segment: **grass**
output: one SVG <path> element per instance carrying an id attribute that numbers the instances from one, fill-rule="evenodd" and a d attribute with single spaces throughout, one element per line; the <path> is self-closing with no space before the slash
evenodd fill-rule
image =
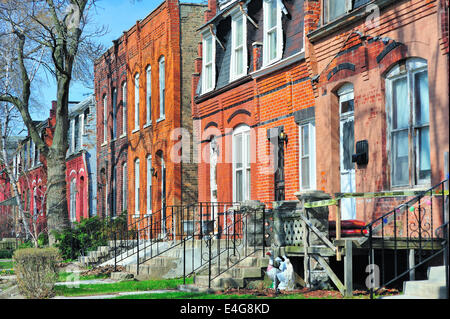
<path id="1" fill-rule="evenodd" d="M 119 296 L 110 299 L 331 299 L 331 297 L 313 298 L 307 298 L 302 294 L 298 294 L 280 295 L 276 297 L 260 296 L 248 294 L 233 295 L 233 294 L 228 295 L 218 294 L 192 293 L 184 292 L 169 292 L 165 293 L 154 293 L 135 295 Z"/>
<path id="2" fill-rule="evenodd" d="M 176 289 L 179 285 L 183 284 L 183 279 L 165 279 L 161 280 L 135 281 L 127 281 L 108 284 L 80 284 L 78 288 L 62 286 L 56 286 L 55 289 L 57 295 L 68 296 L 76 296 L 91 295 L 108 294 L 120 292 L 147 291 L 151 290 L 172 289 Z M 185 280 L 187 284 L 193 283 L 193 278 Z"/>
<path id="3" fill-rule="evenodd" d="M 104 274 L 100 274 L 98 275 L 80 275 L 78 279 L 77 277 L 77 280 L 87 280 L 100 279 L 104 279 L 109 278 L 109 275 Z M 74 279 L 74 274 L 70 272 L 60 272 L 58 276 L 58 282 L 62 282 L 71 281 Z"/>
<path id="4" fill-rule="evenodd" d="M 12 269 L 14 268 L 13 261 L 3 261 L 1 262 L 0 263 L 0 270 L 3 269 Z"/>

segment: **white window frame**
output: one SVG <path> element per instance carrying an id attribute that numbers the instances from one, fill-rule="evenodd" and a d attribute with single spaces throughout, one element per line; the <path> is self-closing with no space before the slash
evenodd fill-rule
<path id="1" fill-rule="evenodd" d="M 103 128 L 104 132 L 103 137 L 103 142 L 106 143 L 107 141 L 107 96 L 106 93 L 103 97 Z"/>
<path id="2" fill-rule="evenodd" d="M 128 181 L 128 177 L 127 164 L 125 161 L 122 165 L 122 212 L 126 210 L 128 206 L 127 203 L 127 199 Z"/>
<path id="3" fill-rule="evenodd" d="M 216 44 L 215 39 L 209 30 L 203 34 L 202 41 L 203 52 L 202 65 L 202 93 L 206 93 L 213 90 L 215 87 L 215 79 L 216 75 L 215 64 L 216 48 Z M 206 49 L 208 42 L 210 42 L 211 48 L 211 61 L 207 61 L 207 54 Z M 211 82 L 208 84 L 207 73 L 207 67 L 211 67 Z"/>
<path id="4" fill-rule="evenodd" d="M 134 180 L 135 188 L 135 203 L 134 208 L 135 216 L 140 216 L 140 160 L 138 159 L 137 158 L 134 162 L 135 176 Z"/>
<path id="5" fill-rule="evenodd" d="M 122 85 L 122 136 L 126 136 L 127 132 L 127 82 L 123 82 Z"/>
<path id="6" fill-rule="evenodd" d="M 159 73 L 159 116 L 158 121 L 164 120 L 165 118 L 166 104 L 166 74 L 165 69 L 166 71 L 165 62 L 165 57 L 161 56 L 158 63 L 159 67 L 158 71 Z"/>
<path id="7" fill-rule="evenodd" d="M 70 221 L 75 223 L 76 219 L 76 177 L 75 177 L 70 180 Z"/>
<path id="8" fill-rule="evenodd" d="M 80 148 L 83 148 L 83 137 L 86 132 L 85 131 L 85 117 L 84 112 L 79 115 L 79 118 L 81 125 L 79 137 L 80 137 Z"/>
<path id="9" fill-rule="evenodd" d="M 232 178 L 233 182 L 233 201 L 238 203 L 237 192 L 237 181 L 236 176 L 238 171 L 242 171 L 242 188 L 243 192 L 242 197 L 242 201 L 251 200 L 251 158 L 249 158 L 251 153 L 250 149 L 251 145 L 251 131 L 248 125 L 243 124 L 236 127 L 233 132 L 232 137 L 232 162 L 233 174 Z M 236 139 L 238 135 L 242 136 L 241 150 L 242 160 L 242 168 L 237 168 L 237 146 Z"/>
<path id="10" fill-rule="evenodd" d="M 419 175 L 420 159 L 420 154 L 418 136 L 417 132 L 422 129 L 430 128 L 430 122 L 417 124 L 416 119 L 415 83 L 414 76 L 419 73 L 426 72 L 428 77 L 428 65 L 426 60 L 419 58 L 410 58 L 404 62 L 405 68 L 401 68 L 399 64 L 395 65 L 386 75 L 386 102 L 387 124 L 387 139 L 388 157 L 390 165 L 390 181 L 391 187 L 418 187 L 431 185 L 431 172 L 429 177 L 421 179 Z M 392 136 L 394 131 L 393 126 L 393 108 L 394 100 L 393 87 L 394 81 L 402 78 L 406 78 L 407 88 L 407 95 L 406 97 L 409 108 L 408 135 L 408 162 L 409 172 L 407 184 L 395 183 L 394 178 L 394 152 L 393 148 L 394 142 Z M 432 104 L 428 102 L 428 110 L 430 111 Z M 430 133 L 429 135 L 429 148 L 431 145 Z M 428 96 L 429 94 L 429 84 L 428 86 Z M 396 130 L 405 130 L 405 128 Z"/>
<path id="11" fill-rule="evenodd" d="M 71 134 L 70 151 L 72 153 L 76 152 L 75 151 L 75 120 L 73 117 L 71 120 L 70 118 L 70 122 L 71 130 L 70 128 Z M 106 128 L 105 131 L 106 133 Z M 104 141 L 106 141 L 105 139 Z"/>
<path id="12" fill-rule="evenodd" d="M 264 19 L 263 26 L 264 24 L 263 39 L 263 67 L 267 66 L 277 61 L 281 60 L 283 51 L 283 41 L 282 18 L 282 10 L 280 0 L 263 0 L 263 13 Z M 271 3 L 275 1 L 276 3 L 277 18 L 276 26 L 269 30 L 267 26 L 268 26 L 268 22 L 269 10 Z M 276 32 L 277 41 L 276 44 L 276 57 L 271 59 L 270 58 L 269 32 Z"/>
<path id="13" fill-rule="evenodd" d="M 140 108 L 139 101 L 140 97 L 139 86 L 139 73 L 137 73 L 134 78 L 134 93 L 135 97 L 134 110 L 134 131 L 138 131 L 140 129 L 139 108 Z"/>
<path id="14" fill-rule="evenodd" d="M 316 190 L 316 152 L 315 148 L 316 143 L 315 138 L 315 124 L 314 120 L 309 122 L 301 123 L 299 126 L 299 180 L 300 190 Z M 309 187 L 304 187 L 302 183 L 304 171 L 303 173 L 302 168 L 302 160 L 306 158 L 310 159 L 309 160 Z M 309 133 L 309 137 L 308 141 L 309 147 L 307 155 L 303 155 L 303 128 L 307 126 Z"/>
<path id="15" fill-rule="evenodd" d="M 147 205 L 147 214 L 152 214 L 152 175 L 151 171 L 152 165 L 152 156 L 150 155 L 148 155 L 146 160 L 147 164 L 147 186 L 146 184 L 147 192 L 147 199 L 146 197 Z"/>
<path id="16" fill-rule="evenodd" d="M 231 66 L 230 73 L 230 81 L 233 81 L 242 77 L 246 75 L 248 67 L 247 54 L 247 17 L 241 11 L 237 11 L 231 15 L 231 29 L 232 33 L 231 46 L 231 61 L 230 68 Z M 236 51 L 241 48 L 235 46 L 237 26 L 236 25 L 239 19 L 242 19 L 242 29 L 243 27 L 242 34 L 243 32 L 242 39 L 243 37 L 242 50 L 243 58 L 242 73 L 237 74 L 236 71 L 237 64 L 236 57 Z"/>
<path id="17" fill-rule="evenodd" d="M 149 65 L 146 69 L 146 124 L 147 126 L 152 124 L 151 109 L 151 99 L 152 93 L 151 78 L 152 80 L 151 73 L 151 66 Z"/>
<path id="18" fill-rule="evenodd" d="M 112 139 L 114 139 L 114 141 L 117 137 L 117 89 L 115 88 L 113 88 L 112 95 L 112 124 L 113 128 Z"/>

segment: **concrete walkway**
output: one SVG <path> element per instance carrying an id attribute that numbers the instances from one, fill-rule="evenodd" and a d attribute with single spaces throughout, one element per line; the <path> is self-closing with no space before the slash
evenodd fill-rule
<path id="1" fill-rule="evenodd" d="M 99 295 L 81 296 L 68 296 L 70 297 L 62 296 L 57 296 L 51 299 L 108 299 L 117 297 L 122 296 L 132 295 L 151 294 L 158 294 L 170 292 L 176 292 L 180 290 L 152 290 L 150 291 L 142 291 L 126 292 L 122 292 L 114 294 Z"/>
<path id="2" fill-rule="evenodd" d="M 76 281 L 58 282 L 54 284 L 57 286 L 71 286 L 78 285 L 97 284 L 109 284 L 118 282 L 119 281 L 108 279 L 93 279 L 91 280 L 80 280 Z"/>

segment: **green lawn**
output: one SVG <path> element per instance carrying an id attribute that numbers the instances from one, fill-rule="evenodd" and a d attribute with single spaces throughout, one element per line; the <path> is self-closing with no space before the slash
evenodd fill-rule
<path id="1" fill-rule="evenodd" d="M 73 273 L 69 272 L 60 272 L 58 275 L 58 282 L 62 282 L 71 281 L 75 278 L 71 277 L 74 276 Z M 109 278 L 109 275 L 101 274 L 99 275 L 80 275 L 78 280 L 87 280 L 100 279 L 104 279 Z"/>
<path id="2" fill-rule="evenodd" d="M 176 289 L 179 285 L 183 284 L 183 279 L 165 279 L 163 280 L 133 281 L 127 281 L 108 284 L 80 284 L 78 288 L 59 286 L 55 286 L 56 295 L 71 296 L 96 295 L 101 294 L 107 294 L 121 292 L 143 291 L 167 289 Z M 194 283 L 192 278 L 186 280 L 186 284 Z"/>
<path id="3" fill-rule="evenodd" d="M 110 299 L 308 299 L 302 294 L 298 294 L 280 295 L 276 297 L 260 296 L 253 295 L 249 294 L 235 295 L 210 294 L 200 293 L 176 292 L 169 292 L 165 293 L 159 293 L 121 296 Z M 319 299 L 331 299 L 331 297 L 325 297 Z"/>
<path id="4" fill-rule="evenodd" d="M 13 267 L 13 261 L 3 261 L 1 262 L 0 263 L 0 270 L 3 269 L 12 269 Z"/>

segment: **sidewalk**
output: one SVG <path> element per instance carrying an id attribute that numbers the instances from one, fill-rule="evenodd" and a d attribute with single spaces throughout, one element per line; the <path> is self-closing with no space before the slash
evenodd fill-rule
<path id="1" fill-rule="evenodd" d="M 63 296 L 58 296 L 51 298 L 54 299 L 107 299 L 122 296 L 130 295 L 151 294 L 156 294 L 180 291 L 178 290 L 153 290 L 149 291 L 140 291 L 126 292 L 122 292 L 114 294 L 99 295 L 81 296 L 71 296 L 67 297 Z"/>

